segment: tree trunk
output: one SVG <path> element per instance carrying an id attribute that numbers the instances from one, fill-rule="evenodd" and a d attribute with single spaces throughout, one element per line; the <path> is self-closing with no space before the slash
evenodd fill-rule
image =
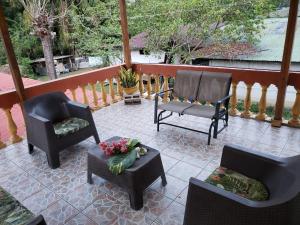
<path id="1" fill-rule="evenodd" d="M 52 80 L 52 79 L 56 79 L 57 77 L 55 68 L 53 55 L 52 42 L 50 35 L 46 35 L 46 36 L 41 37 L 41 39 L 43 50 L 45 61 L 47 73 L 48 77 Z"/>

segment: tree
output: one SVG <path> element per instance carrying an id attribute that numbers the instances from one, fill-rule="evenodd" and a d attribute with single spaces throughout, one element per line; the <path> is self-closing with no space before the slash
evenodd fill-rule
<path id="1" fill-rule="evenodd" d="M 74 4 L 70 7 L 69 14 L 69 37 L 70 43 L 72 43 L 77 54 L 85 56 L 101 56 L 105 64 L 109 64 L 112 58 L 120 55 L 122 33 L 121 35 L 119 20 L 119 8 L 118 1 L 114 0 L 94 0 L 92 1 L 84 1 L 79 4 Z"/>
<path id="2" fill-rule="evenodd" d="M 56 10 L 55 11 L 54 2 L 49 0 L 19 0 L 23 6 L 31 22 L 31 25 L 33 29 L 33 34 L 37 36 L 41 41 L 43 49 L 45 60 L 47 73 L 50 79 L 57 79 L 53 57 L 53 52 L 52 41 L 55 35 L 53 31 L 53 26 L 55 21 L 67 12 L 60 12 L 60 15 L 54 15 Z"/>
<path id="3" fill-rule="evenodd" d="M 150 1 L 146 0 L 138 0 L 133 4 L 129 5 L 129 17 L 130 31 L 134 34 L 140 32 L 147 32 L 147 50 L 154 51 L 162 50 L 166 52 L 167 58 L 166 62 L 170 63 L 176 55 L 181 57 L 181 63 L 188 63 L 195 54 L 199 54 L 200 50 L 212 46 L 220 52 L 224 51 L 228 51 L 228 47 L 235 43 L 255 44 L 257 35 L 263 29 L 263 19 L 277 6 L 270 0 L 194 0 L 189 1 L 175 0 L 154 0 Z"/>

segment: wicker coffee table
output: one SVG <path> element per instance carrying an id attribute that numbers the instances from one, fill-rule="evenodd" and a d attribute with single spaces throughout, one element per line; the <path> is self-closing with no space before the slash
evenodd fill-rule
<path id="1" fill-rule="evenodd" d="M 162 181 L 162 185 L 165 186 L 167 183 L 161 159 L 159 151 L 147 146 L 141 144 L 140 146 L 146 148 L 148 151 L 146 155 L 136 160 L 132 167 L 126 169 L 123 173 L 119 175 L 115 175 L 110 172 L 107 165 L 107 161 L 109 157 L 105 155 L 103 151 L 96 146 L 88 150 L 88 166 L 87 179 L 88 183 L 93 184 L 92 173 L 111 182 L 125 189 L 129 196 L 131 208 L 138 210 L 143 207 L 143 191 L 153 183 L 157 178 L 161 177 Z M 105 141 L 107 142 L 118 141 L 122 137 L 113 137 Z"/>

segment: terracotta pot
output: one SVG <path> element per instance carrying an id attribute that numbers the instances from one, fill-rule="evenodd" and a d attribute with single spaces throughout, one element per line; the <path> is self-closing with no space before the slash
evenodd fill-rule
<path id="1" fill-rule="evenodd" d="M 124 92 L 128 95 L 131 95 L 135 93 L 135 91 L 136 93 L 138 89 L 137 86 L 133 86 L 135 87 L 125 88 L 123 88 Z"/>

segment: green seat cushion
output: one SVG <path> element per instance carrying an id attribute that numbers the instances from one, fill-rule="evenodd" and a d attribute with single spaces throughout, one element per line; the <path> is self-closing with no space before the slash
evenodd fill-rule
<path id="1" fill-rule="evenodd" d="M 34 216 L 33 214 L 18 201 L 12 196 L 8 193 L 2 188 L 0 186 L 0 224 L 3 225 L 23 225 L 28 223 Z"/>
<path id="2" fill-rule="evenodd" d="M 263 201 L 268 200 L 269 196 L 267 189 L 264 184 L 257 180 L 248 177 L 244 175 L 229 169 L 223 167 L 219 167 L 204 181 L 208 183 L 223 189 L 230 192 L 234 193 L 250 200 L 257 201 Z"/>
<path id="3" fill-rule="evenodd" d="M 55 133 L 57 136 L 62 137 L 76 132 L 88 126 L 89 126 L 89 122 L 79 118 L 74 117 L 67 119 L 57 123 L 53 124 Z"/>

